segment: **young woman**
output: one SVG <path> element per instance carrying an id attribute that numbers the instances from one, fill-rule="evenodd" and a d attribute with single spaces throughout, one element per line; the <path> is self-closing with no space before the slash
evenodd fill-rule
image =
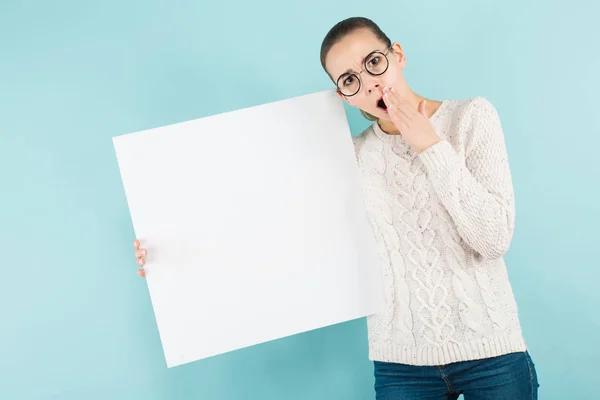
<path id="1" fill-rule="evenodd" d="M 401 45 L 391 41 L 374 22 L 365 18 L 350 18 L 338 23 L 327 33 L 321 48 L 321 64 L 336 85 L 339 95 L 374 123 L 354 140 L 370 218 L 377 239 L 384 272 L 386 307 L 384 311 L 368 318 L 370 358 L 374 361 L 376 399 L 456 399 L 462 393 L 467 400 L 516 400 L 537 398 L 537 375 L 522 335 L 517 309 L 503 258 L 513 235 L 515 212 L 512 182 L 501 125 L 495 107 L 484 98 L 439 101 L 427 100 L 411 90 L 402 73 L 407 61 Z M 144 266 L 146 252 L 135 240 L 138 264 Z"/>

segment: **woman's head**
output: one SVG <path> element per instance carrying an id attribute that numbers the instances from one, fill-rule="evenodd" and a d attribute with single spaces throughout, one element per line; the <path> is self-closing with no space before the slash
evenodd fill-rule
<path id="1" fill-rule="evenodd" d="M 393 44 L 386 34 L 372 21 L 366 18 L 354 17 L 338 22 L 326 35 L 321 46 L 321 64 L 337 87 L 340 95 L 351 105 L 360 109 L 366 117 L 373 120 L 377 119 L 388 120 L 387 112 L 381 100 L 384 86 L 392 87 L 401 92 L 408 90 L 402 71 L 406 62 L 402 49 L 397 43 Z"/>

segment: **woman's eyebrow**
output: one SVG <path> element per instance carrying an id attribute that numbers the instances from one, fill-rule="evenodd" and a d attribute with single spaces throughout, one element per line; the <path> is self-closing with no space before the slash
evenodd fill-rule
<path id="1" fill-rule="evenodd" d="M 363 64 L 367 57 L 373 53 L 378 51 L 381 52 L 381 50 L 377 49 L 376 49 L 367 54 L 361 61 Z M 350 68 L 338 76 L 338 80 L 342 75 L 348 74 L 355 71 Z"/>

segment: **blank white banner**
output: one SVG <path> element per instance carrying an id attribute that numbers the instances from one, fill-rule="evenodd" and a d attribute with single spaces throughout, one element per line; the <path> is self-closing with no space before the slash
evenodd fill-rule
<path id="1" fill-rule="evenodd" d="M 146 267 L 147 281 L 167 364 L 171 367 L 249 346 L 373 314 L 382 308 L 381 273 L 373 236 L 364 205 L 351 137 L 342 101 L 333 91 L 325 91 L 112 138 L 136 236 L 149 251 Z"/>

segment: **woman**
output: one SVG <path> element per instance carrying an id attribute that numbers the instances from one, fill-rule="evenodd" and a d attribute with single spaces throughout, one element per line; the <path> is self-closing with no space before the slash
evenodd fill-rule
<path id="1" fill-rule="evenodd" d="M 503 258 L 512 239 L 515 212 L 512 182 L 501 125 L 495 107 L 484 98 L 438 101 L 428 100 L 411 91 L 403 74 L 406 58 L 400 45 L 392 42 L 375 23 L 365 18 L 350 18 L 336 24 L 327 34 L 321 47 L 321 64 L 337 87 L 338 94 L 374 123 L 354 140 L 370 218 L 377 240 L 384 269 L 386 309 L 368 318 L 370 358 L 374 361 L 376 394 L 378 399 L 456 399 L 462 393 L 467 400 L 537 399 L 537 376 L 521 332 L 517 309 Z M 136 240 L 135 245 L 139 265 L 144 266 L 146 252 Z"/>

